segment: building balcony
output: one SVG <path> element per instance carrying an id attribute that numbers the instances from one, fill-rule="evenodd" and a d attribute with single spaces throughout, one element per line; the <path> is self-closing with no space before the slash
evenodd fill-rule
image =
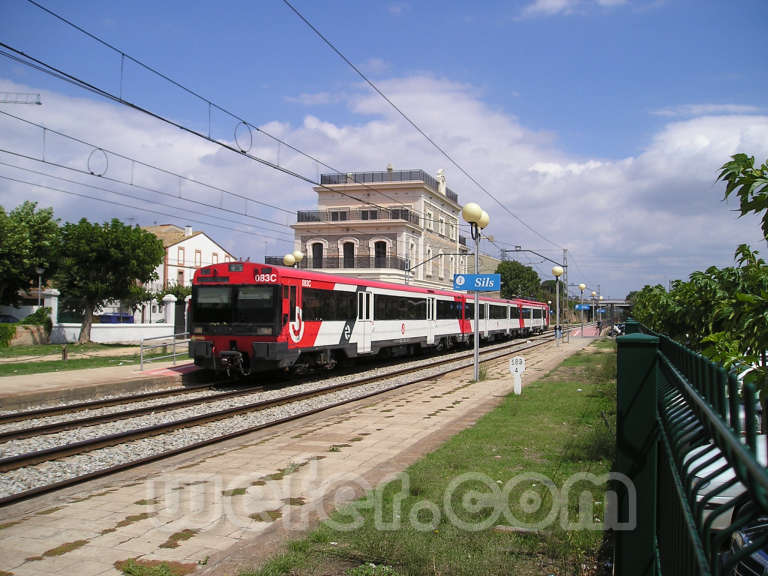
<path id="1" fill-rule="evenodd" d="M 385 220 L 391 220 L 404 221 L 419 227 L 419 216 L 409 208 L 405 207 L 396 207 L 385 209 L 353 209 L 309 210 L 297 212 L 297 223 L 325 223 L 358 222 Z"/>
<path id="2" fill-rule="evenodd" d="M 321 174 L 321 185 L 327 185 L 327 186 L 357 183 L 358 184 L 370 184 L 396 182 L 422 181 L 428 188 L 438 194 L 438 183 L 436 179 L 422 170 L 402 170 L 398 171 L 392 170 L 390 171 L 382 171 L 326 174 Z M 458 205 L 458 195 L 449 188 L 446 188 L 446 197 Z"/>
<path id="3" fill-rule="evenodd" d="M 352 258 L 348 258 L 335 256 L 324 257 L 319 259 L 314 259 L 310 256 L 305 256 L 300 263 L 298 267 L 302 269 L 327 270 L 349 270 L 351 274 L 354 269 L 384 269 L 407 270 L 408 268 L 405 259 L 398 256 L 356 256 Z M 265 259 L 265 264 L 272 265 L 283 265 L 283 258 L 275 256 L 267 256 Z"/>

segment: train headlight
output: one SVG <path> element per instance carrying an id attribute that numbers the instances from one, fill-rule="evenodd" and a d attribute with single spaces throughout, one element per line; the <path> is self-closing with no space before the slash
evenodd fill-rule
<path id="1" fill-rule="evenodd" d="M 272 335 L 272 328 L 270 327 L 257 327 L 256 330 L 256 335 L 262 336 L 267 335 Z"/>

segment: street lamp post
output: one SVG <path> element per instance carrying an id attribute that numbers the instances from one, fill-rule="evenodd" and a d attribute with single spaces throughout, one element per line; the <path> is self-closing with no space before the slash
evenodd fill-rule
<path id="1" fill-rule="evenodd" d="M 46 269 L 39 265 L 36 269 L 38 276 L 38 304 L 37 302 L 38 309 L 41 305 L 41 301 L 42 281 L 42 276 Z"/>
<path id="2" fill-rule="evenodd" d="M 479 274 L 479 247 L 481 232 L 489 223 L 489 216 L 477 203 L 471 202 L 463 206 L 462 216 L 465 221 L 470 224 L 472 238 L 475 242 L 475 274 Z M 474 318 L 474 380 L 479 382 L 479 291 L 475 291 Z"/>
<path id="3" fill-rule="evenodd" d="M 299 264 L 303 259 L 304 255 L 300 250 L 296 250 L 283 256 L 283 265 L 290 267 L 294 267 L 294 266 L 298 268 Z"/>
<path id="4" fill-rule="evenodd" d="M 596 290 L 591 292 L 592 300 L 592 319 L 593 323 L 595 321 L 596 309 L 596 300 L 597 294 Z"/>
<path id="5" fill-rule="evenodd" d="M 584 338 L 584 329 L 583 298 L 583 294 L 586 287 L 585 283 L 581 283 L 577 286 L 580 290 L 580 301 L 581 323 L 581 337 Z"/>
<path id="6" fill-rule="evenodd" d="M 296 249 L 298 250 L 294 250 L 292 254 L 295 260 L 296 266 L 298 268 L 299 268 L 300 262 L 304 259 L 304 255 L 301 251 L 301 250 Z"/>
<path id="7" fill-rule="evenodd" d="M 556 345 L 559 345 L 560 331 L 560 311 L 559 288 L 559 277 L 563 274 L 564 270 L 562 266 L 557 265 L 552 268 L 552 273 L 555 277 L 556 287 L 556 316 L 555 337 L 555 341 Z"/>
<path id="8" fill-rule="evenodd" d="M 602 328 L 602 306 L 603 296 L 599 294 L 598 299 L 598 326 Z M 597 336 L 600 336 L 599 332 Z"/>

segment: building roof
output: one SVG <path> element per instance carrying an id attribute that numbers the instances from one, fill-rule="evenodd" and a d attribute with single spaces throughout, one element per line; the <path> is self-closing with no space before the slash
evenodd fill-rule
<path id="1" fill-rule="evenodd" d="M 193 231 L 190 236 L 186 236 L 185 229 L 175 225 L 169 224 L 165 224 L 161 225 L 147 226 L 141 228 L 152 233 L 162 240 L 164 248 L 170 246 L 188 238 L 203 233 L 200 231 Z"/>

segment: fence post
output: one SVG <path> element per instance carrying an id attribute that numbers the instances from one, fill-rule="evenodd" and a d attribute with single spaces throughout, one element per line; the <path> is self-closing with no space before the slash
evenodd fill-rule
<path id="1" fill-rule="evenodd" d="M 625 322 L 625 335 L 641 333 L 640 323 L 636 321 L 629 317 Z"/>
<path id="2" fill-rule="evenodd" d="M 656 525 L 658 426 L 656 415 L 658 368 L 658 337 L 635 333 L 617 338 L 617 417 L 616 472 L 626 475 L 634 485 L 637 500 L 635 521 L 627 516 L 629 510 L 628 493 L 619 491 L 618 504 L 619 522 L 629 522 L 635 526 L 632 530 L 620 530 L 616 532 L 615 565 L 616 573 L 625 576 L 654 576 L 656 572 L 656 547 L 655 543 Z"/>

